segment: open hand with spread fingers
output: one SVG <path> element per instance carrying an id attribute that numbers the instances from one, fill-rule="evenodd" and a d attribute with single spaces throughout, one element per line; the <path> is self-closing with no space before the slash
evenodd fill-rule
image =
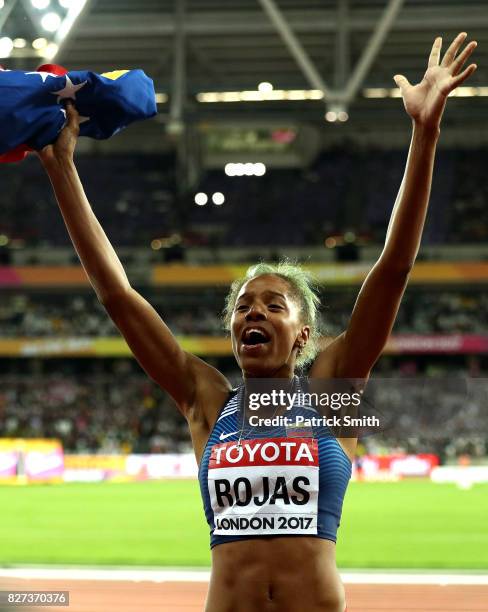
<path id="1" fill-rule="evenodd" d="M 466 33 L 462 32 L 454 39 L 441 60 L 442 37 L 438 37 L 434 42 L 429 58 L 428 67 L 421 82 L 415 86 L 410 84 L 406 77 L 402 75 L 395 75 L 394 79 L 401 92 L 406 110 L 414 122 L 425 127 L 438 128 L 440 123 L 448 95 L 468 78 L 477 68 L 476 64 L 471 64 L 463 70 L 464 65 L 477 46 L 475 40 L 469 43 L 460 51 L 467 37 Z"/>

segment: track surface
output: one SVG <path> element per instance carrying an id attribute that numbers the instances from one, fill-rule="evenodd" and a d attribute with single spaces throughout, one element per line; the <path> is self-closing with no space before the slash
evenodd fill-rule
<path id="1" fill-rule="evenodd" d="M 0 577 L 0 590 L 70 590 L 70 607 L 41 607 L 33 609 L 49 612 L 65 610 L 69 612 L 148 612 L 202 612 L 208 585 L 203 574 L 199 581 L 185 581 L 184 576 L 169 581 L 140 580 L 140 572 L 131 580 L 83 579 L 61 578 L 40 579 Z M 471 612 L 488 611 L 488 584 L 415 584 L 416 578 L 420 582 L 428 582 L 423 575 L 410 575 L 406 580 L 412 584 L 351 584 L 345 579 L 349 612 L 409 612 L 413 611 L 430 612 Z M 393 580 L 387 573 L 384 577 L 387 583 Z M 0 611 L 19 609 L 11 607 Z M 374 582 L 382 582 L 381 576 Z"/>

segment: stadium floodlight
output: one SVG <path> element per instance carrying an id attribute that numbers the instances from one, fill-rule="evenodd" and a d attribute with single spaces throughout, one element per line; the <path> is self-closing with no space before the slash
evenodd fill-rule
<path id="1" fill-rule="evenodd" d="M 389 96 L 389 89 L 385 88 L 365 88 L 363 91 L 363 96 L 367 98 L 385 98 Z"/>
<path id="2" fill-rule="evenodd" d="M 225 197 L 223 193 L 219 192 L 215 192 L 212 196 L 212 200 L 214 204 L 218 206 L 222 205 L 225 201 Z"/>
<path id="3" fill-rule="evenodd" d="M 254 174 L 257 176 L 263 176 L 266 172 L 266 167 L 264 163 L 259 162 L 254 164 Z"/>
<path id="4" fill-rule="evenodd" d="M 4 0 L 0 0 L 0 10 L 4 8 Z"/>
<path id="5" fill-rule="evenodd" d="M 27 43 L 26 39 L 22 38 L 16 38 L 13 40 L 13 44 L 14 48 L 25 48 L 27 44 Z"/>
<path id="6" fill-rule="evenodd" d="M 61 24 L 61 17 L 57 13 L 53 12 L 49 12 L 42 17 L 41 21 L 41 25 L 45 30 L 50 32 L 54 32 L 58 29 Z"/>
<path id="7" fill-rule="evenodd" d="M 196 95 L 197 101 L 206 103 L 213 102 L 219 102 L 219 97 L 218 92 L 201 92 Z"/>
<path id="8" fill-rule="evenodd" d="M 264 94 L 268 93 L 272 91 L 273 91 L 273 86 L 271 83 L 267 82 L 260 82 L 258 86 L 258 91 Z"/>
<path id="9" fill-rule="evenodd" d="M 4 58 L 8 58 L 10 55 L 13 49 L 13 40 L 8 37 L 3 37 L 1 38 L 0 39 L 0 57 Z"/>
<path id="10" fill-rule="evenodd" d="M 222 92 L 220 95 L 220 101 L 225 102 L 238 102 L 242 99 L 239 92 Z"/>
<path id="11" fill-rule="evenodd" d="M 34 8 L 40 10 L 46 9 L 50 4 L 50 0 L 31 0 L 31 3 Z"/>
<path id="12" fill-rule="evenodd" d="M 266 172 L 266 167 L 264 163 L 260 162 L 256 163 L 248 162 L 246 163 L 227 163 L 224 168 L 225 174 L 228 176 L 263 176 Z"/>
<path id="13" fill-rule="evenodd" d="M 344 122 L 349 119 L 349 115 L 346 108 L 344 104 L 338 103 L 333 104 L 327 104 L 327 111 L 325 117 L 326 121 L 331 122 L 337 122 L 335 121 Z"/>
<path id="14" fill-rule="evenodd" d="M 244 164 L 244 173 L 246 176 L 250 176 L 254 175 L 254 164 L 249 162 Z"/>
<path id="15" fill-rule="evenodd" d="M 81 7 L 85 4 L 86 0 L 58 0 L 60 6 L 65 9 L 71 9 L 77 7 Z"/>
<path id="16" fill-rule="evenodd" d="M 47 59 L 53 59 L 56 55 L 58 51 L 59 48 L 57 44 L 53 42 L 50 42 L 42 51 L 42 56 Z"/>
<path id="17" fill-rule="evenodd" d="M 168 95 L 165 93 L 158 92 L 155 96 L 157 104 L 163 104 L 167 102 L 168 100 Z"/>
<path id="18" fill-rule="evenodd" d="M 200 206 L 206 205 L 208 201 L 208 195 L 202 192 L 200 192 L 195 195 L 194 199 L 195 203 L 196 204 Z"/>
<path id="19" fill-rule="evenodd" d="M 32 46 L 35 50 L 39 50 L 45 48 L 48 43 L 47 39 L 42 37 L 36 39 L 32 42 Z"/>
<path id="20" fill-rule="evenodd" d="M 324 93 L 320 90 L 275 90 L 272 87 L 266 91 L 256 90 L 250 90 L 227 92 L 199 92 L 196 96 L 197 101 L 203 103 L 249 102 L 262 102 L 290 100 L 320 100 L 324 98 Z"/>
<path id="21" fill-rule="evenodd" d="M 464 87 L 459 87 L 457 88 L 448 95 L 452 96 L 453 95 L 457 97 L 472 97 L 478 95 L 478 91 L 477 93 L 478 88 L 476 87 L 466 86 Z"/>

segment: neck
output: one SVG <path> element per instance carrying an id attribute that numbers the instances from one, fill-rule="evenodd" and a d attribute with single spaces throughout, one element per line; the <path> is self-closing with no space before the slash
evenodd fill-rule
<path id="1" fill-rule="evenodd" d="M 294 376 L 290 378 L 255 378 L 245 377 L 241 393 L 241 409 L 248 418 L 253 415 L 263 418 L 272 418 L 279 414 L 283 414 L 293 406 L 299 386 L 298 379 Z"/>
<path id="2" fill-rule="evenodd" d="M 287 379 L 292 380 L 295 375 L 294 367 L 286 363 L 281 366 L 275 370 L 260 370 L 256 369 L 250 370 L 246 370 L 242 369 L 242 374 L 244 381 L 258 378 L 267 379 L 265 378 L 272 379 L 274 378 L 279 379 Z"/>

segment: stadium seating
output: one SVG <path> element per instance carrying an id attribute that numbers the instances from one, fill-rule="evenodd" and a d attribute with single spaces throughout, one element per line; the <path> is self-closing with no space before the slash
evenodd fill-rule
<path id="1" fill-rule="evenodd" d="M 96 213 L 112 241 L 118 246 L 149 247 L 151 240 L 178 232 L 187 245 L 207 244 L 213 246 L 321 246 L 327 236 L 350 230 L 374 243 L 382 243 L 389 217 L 402 177 L 405 161 L 405 151 L 359 150 L 345 148 L 323 152 L 308 170 L 270 170 L 262 177 L 227 177 L 222 170 L 209 172 L 187 196 L 177 197 L 174 157 L 158 155 L 78 156 L 78 167 L 88 195 Z M 475 152 L 444 150 L 439 151 L 424 244 L 487 242 L 488 218 L 485 203 L 487 195 L 484 174 L 488 159 L 488 149 Z M 68 246 L 69 239 L 53 199 L 49 183 L 36 159 L 32 158 L 19 165 L 0 168 L 2 182 L 0 232 L 13 239 L 22 239 L 26 246 Z M 227 201 L 221 206 L 196 206 L 192 197 L 197 190 L 207 193 L 223 192 Z"/>

